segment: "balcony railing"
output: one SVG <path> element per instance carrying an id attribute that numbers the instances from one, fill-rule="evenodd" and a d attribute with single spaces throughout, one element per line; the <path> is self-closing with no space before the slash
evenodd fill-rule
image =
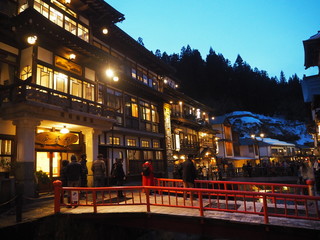
<path id="1" fill-rule="evenodd" d="M 5 86 L 0 87 L 0 106 L 7 102 L 16 103 L 27 102 L 42 103 L 56 106 L 60 107 L 64 109 L 73 109 L 71 110 L 92 114 L 97 116 L 115 119 L 115 109 L 99 103 L 82 98 L 58 91 L 38 85 L 30 83 L 23 83 L 21 84 L 16 84 Z"/>

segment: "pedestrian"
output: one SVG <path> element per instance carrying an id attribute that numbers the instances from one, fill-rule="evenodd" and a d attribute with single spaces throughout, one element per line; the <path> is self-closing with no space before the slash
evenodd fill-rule
<path id="1" fill-rule="evenodd" d="M 154 184 L 154 178 L 153 167 L 151 163 L 151 161 L 146 161 L 142 166 L 142 173 L 141 171 L 142 179 L 142 185 L 145 186 L 153 186 Z M 152 194 L 152 191 L 150 191 L 150 194 Z"/>
<path id="2" fill-rule="evenodd" d="M 88 187 L 87 183 L 87 179 L 88 169 L 86 164 L 87 162 L 87 156 L 86 154 L 82 154 L 80 158 L 80 163 L 82 167 L 81 181 L 81 185 L 79 186 L 84 187 Z"/>
<path id="3" fill-rule="evenodd" d="M 123 169 L 123 163 L 122 165 L 123 160 L 117 158 L 115 163 L 112 166 L 111 175 L 114 182 L 117 186 L 123 186 L 123 184 L 125 180 L 125 173 Z M 123 192 L 124 191 L 120 190 L 118 192 L 118 197 L 122 198 L 123 196 L 124 198 Z"/>
<path id="4" fill-rule="evenodd" d="M 77 159 L 75 155 L 72 155 L 71 158 L 71 162 L 67 165 L 66 169 L 66 173 L 68 181 L 68 187 L 80 187 L 80 185 L 82 170 L 81 164 L 78 161 L 77 163 Z M 78 191 L 71 191 L 70 202 L 72 203 L 76 203 L 76 205 L 79 201 L 79 195 Z M 73 206 L 76 207 L 78 206 Z"/>
<path id="5" fill-rule="evenodd" d="M 105 163 L 103 159 L 103 155 L 101 154 L 99 154 L 97 158 L 98 159 L 93 162 L 91 169 L 93 173 L 94 185 L 94 187 L 103 187 L 104 185 L 105 177 L 106 167 Z"/>
<path id="6" fill-rule="evenodd" d="M 187 160 L 183 163 L 182 168 L 183 168 L 182 171 L 183 187 L 186 188 L 193 188 L 194 186 L 194 180 L 196 179 L 197 175 L 197 171 L 194 165 L 192 160 L 193 156 L 189 154 Z M 187 199 L 187 192 L 184 192 L 184 199 Z M 192 201 L 193 199 L 193 194 L 190 194 L 190 197 Z"/>
<path id="7" fill-rule="evenodd" d="M 314 169 L 315 182 L 316 186 L 316 190 L 319 194 L 320 192 L 320 158 L 318 158 L 314 163 L 313 167 Z"/>

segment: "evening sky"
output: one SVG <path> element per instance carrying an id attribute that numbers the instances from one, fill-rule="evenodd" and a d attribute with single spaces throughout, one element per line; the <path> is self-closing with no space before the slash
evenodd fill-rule
<path id="1" fill-rule="evenodd" d="M 287 79 L 296 73 L 301 79 L 305 73 L 308 76 L 318 73 L 315 67 L 305 70 L 304 65 L 304 54 L 303 41 L 316 34 L 320 29 L 320 0 L 159 0 L 105 0 L 114 8 L 125 15 L 125 20 L 116 25 L 136 40 L 141 37 L 146 48 L 154 53 L 157 49 L 168 54 L 180 53 L 182 47 L 189 44 L 192 49 L 198 49 L 205 60 L 211 46 L 216 53 L 220 53 L 233 64 L 238 54 L 252 67 L 267 71 L 270 77 L 276 76 L 279 78 L 281 69 L 285 74 Z"/>

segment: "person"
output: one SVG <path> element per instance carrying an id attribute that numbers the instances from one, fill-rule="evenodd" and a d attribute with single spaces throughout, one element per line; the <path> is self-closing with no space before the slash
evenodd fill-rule
<path id="1" fill-rule="evenodd" d="M 105 174 L 106 168 L 105 163 L 103 159 L 103 155 L 101 154 L 99 154 L 97 158 L 98 159 L 93 162 L 91 169 L 93 173 L 94 183 L 94 187 L 102 187 L 104 186 Z"/>
<path id="2" fill-rule="evenodd" d="M 125 174 L 123 168 L 123 163 L 122 165 L 123 160 L 117 158 L 115 163 L 112 166 L 111 174 L 112 178 L 117 186 L 123 186 L 123 185 L 125 178 Z M 123 193 L 120 189 L 118 192 L 118 197 L 124 197 Z"/>
<path id="3" fill-rule="evenodd" d="M 71 157 L 71 161 L 66 167 L 66 173 L 68 181 L 68 187 L 80 187 L 80 185 L 82 170 L 81 164 L 77 162 L 77 159 L 75 155 L 72 155 Z M 71 191 L 71 196 L 69 196 L 69 202 L 74 203 L 78 203 L 79 201 L 79 196 L 78 191 Z"/>
<path id="4" fill-rule="evenodd" d="M 81 185 L 79 186 L 83 187 L 87 187 L 88 186 L 87 183 L 87 179 L 88 169 L 86 164 L 87 162 L 87 156 L 86 154 L 82 154 L 80 158 L 80 163 L 82 167 L 81 181 Z"/>
<path id="5" fill-rule="evenodd" d="M 142 166 L 142 173 L 141 171 L 142 179 L 142 185 L 145 186 L 153 186 L 154 184 L 154 178 L 153 167 L 151 163 L 151 161 L 146 161 Z M 150 191 L 151 193 L 153 192 L 151 191 Z"/>
<path id="6" fill-rule="evenodd" d="M 186 188 L 193 188 L 194 186 L 194 180 L 196 179 L 197 175 L 197 171 L 192 161 L 193 156 L 189 154 L 187 159 L 182 165 L 182 171 L 183 187 Z M 184 193 L 184 199 L 188 198 L 187 197 L 187 193 L 185 191 Z M 192 201 L 193 199 L 193 194 L 190 194 L 190 197 Z"/>
<path id="7" fill-rule="evenodd" d="M 320 158 L 318 158 L 314 163 L 313 167 L 314 169 L 315 182 L 316 186 L 316 190 L 319 194 L 320 192 Z"/>
<path id="8" fill-rule="evenodd" d="M 61 163 L 60 175 L 60 179 L 62 183 L 62 187 L 67 187 L 68 185 L 67 171 L 65 170 L 67 170 L 67 166 L 69 163 L 69 161 L 67 160 L 63 160 Z M 63 203 L 64 201 L 63 202 L 64 196 L 64 191 L 61 195 L 61 201 L 59 202 Z"/>

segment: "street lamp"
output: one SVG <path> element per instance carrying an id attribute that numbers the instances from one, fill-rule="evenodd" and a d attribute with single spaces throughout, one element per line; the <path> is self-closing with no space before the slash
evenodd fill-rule
<path id="1" fill-rule="evenodd" d="M 256 148 L 255 149 L 257 150 L 258 154 L 258 158 L 260 163 L 261 163 L 260 152 L 259 142 L 263 142 L 263 137 L 264 139 L 265 135 L 264 133 L 260 133 L 260 135 L 259 135 L 261 139 L 262 140 L 258 140 L 256 136 L 254 135 L 256 134 L 251 134 L 251 138 L 254 140 Z"/>

